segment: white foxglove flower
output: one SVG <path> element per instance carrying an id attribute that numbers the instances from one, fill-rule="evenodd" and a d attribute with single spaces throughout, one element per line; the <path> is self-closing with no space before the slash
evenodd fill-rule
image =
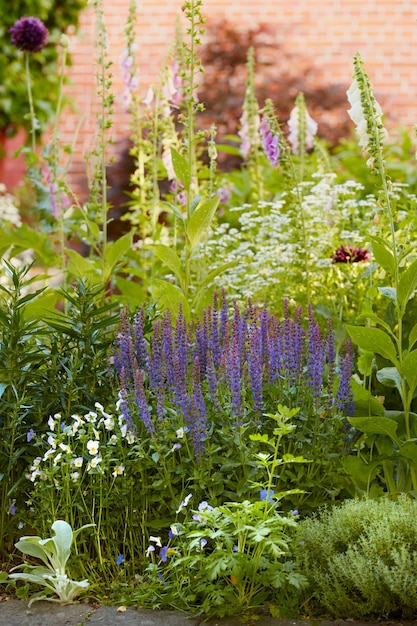
<path id="1" fill-rule="evenodd" d="M 295 105 L 291 112 L 288 122 L 289 133 L 288 140 L 291 145 L 293 154 L 298 155 L 313 148 L 314 138 L 317 132 L 318 125 L 309 114 L 305 104 L 304 96 L 301 92 L 297 97 Z"/>
<path id="2" fill-rule="evenodd" d="M 361 91 L 355 77 L 350 87 L 347 91 L 348 100 L 351 106 L 347 113 L 355 124 L 359 140 L 359 144 L 365 151 L 368 149 L 370 137 L 368 133 L 368 124 L 361 100 Z M 381 125 L 381 131 L 384 139 L 388 138 L 388 134 L 382 123 L 382 119 L 383 113 L 378 102 L 374 98 L 374 104 L 377 117 L 376 122 Z"/>

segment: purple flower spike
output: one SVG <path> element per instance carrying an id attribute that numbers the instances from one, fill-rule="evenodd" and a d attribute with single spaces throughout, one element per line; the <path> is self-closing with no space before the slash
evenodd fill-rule
<path id="1" fill-rule="evenodd" d="M 275 168 L 278 166 L 280 152 L 279 148 L 278 137 L 271 132 L 270 125 L 267 119 L 263 117 L 260 127 L 260 131 L 262 139 L 262 144 L 266 155 L 272 166 Z"/>
<path id="2" fill-rule="evenodd" d="M 12 38 L 11 42 L 20 50 L 32 53 L 38 52 L 46 45 L 49 33 L 42 21 L 34 17 L 22 17 L 8 30 L 11 34 Z"/>

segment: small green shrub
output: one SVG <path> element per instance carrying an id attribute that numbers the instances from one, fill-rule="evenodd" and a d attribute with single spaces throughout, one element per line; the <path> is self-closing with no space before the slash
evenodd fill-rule
<path id="1" fill-rule="evenodd" d="M 319 517 L 302 521 L 299 525 L 299 550 L 297 559 L 302 572 L 310 581 L 314 600 L 334 618 L 376 618 L 389 617 L 408 618 L 417 617 L 417 579 L 415 574 L 417 565 L 417 529 L 416 524 L 417 502 L 402 495 L 396 502 L 387 498 L 376 500 L 347 500 L 342 505 L 324 510 Z"/>

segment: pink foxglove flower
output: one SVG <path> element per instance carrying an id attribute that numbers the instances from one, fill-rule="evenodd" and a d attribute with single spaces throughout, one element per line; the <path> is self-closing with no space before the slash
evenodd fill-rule
<path id="1" fill-rule="evenodd" d="M 313 148 L 314 136 L 316 135 L 318 126 L 309 114 L 305 104 L 304 96 L 300 93 L 297 97 L 295 106 L 291 112 L 288 122 L 289 133 L 288 140 L 291 145 L 293 154 L 298 155 Z"/>
<path id="2" fill-rule="evenodd" d="M 280 152 L 279 145 L 279 140 L 278 135 L 274 134 L 271 129 L 268 119 L 264 116 L 260 125 L 260 132 L 262 140 L 262 145 L 264 149 L 266 155 L 272 166 L 275 168 L 278 166 Z"/>

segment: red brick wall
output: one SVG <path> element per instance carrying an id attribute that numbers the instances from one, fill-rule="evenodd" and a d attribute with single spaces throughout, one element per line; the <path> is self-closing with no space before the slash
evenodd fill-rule
<path id="1" fill-rule="evenodd" d="M 375 94 L 385 112 L 387 127 L 399 124 L 410 127 L 417 122 L 417 74 L 416 70 L 417 28 L 417 5 L 414 0 L 204 0 L 203 13 L 209 20 L 225 18 L 240 28 L 247 29 L 261 23 L 275 28 L 277 42 L 296 57 L 306 58 L 320 69 L 323 83 L 341 83 L 348 87 L 351 81 L 353 54 L 360 51 L 373 84 Z M 81 123 L 72 170 L 72 179 L 80 177 L 84 170 L 82 153 L 91 148 L 94 133 L 96 97 L 93 61 L 94 19 L 92 8 L 88 8 L 82 16 L 80 33 L 72 38 L 73 67 L 70 72 L 73 83 L 72 93 L 75 97 L 78 110 L 75 115 L 67 112 L 62 122 L 62 137 L 69 142 L 73 136 L 77 125 Z M 140 89 L 144 96 L 148 84 L 156 80 L 160 64 L 175 33 L 176 16 L 181 14 L 182 0 L 137 0 L 138 11 L 137 28 L 137 60 L 140 71 Z M 119 96 L 115 105 L 115 123 L 111 133 L 116 143 L 129 134 L 129 117 L 123 110 L 121 101 L 120 56 L 123 45 L 123 33 L 130 0 L 103 0 L 105 22 L 108 29 L 114 79 L 113 92 Z"/>

